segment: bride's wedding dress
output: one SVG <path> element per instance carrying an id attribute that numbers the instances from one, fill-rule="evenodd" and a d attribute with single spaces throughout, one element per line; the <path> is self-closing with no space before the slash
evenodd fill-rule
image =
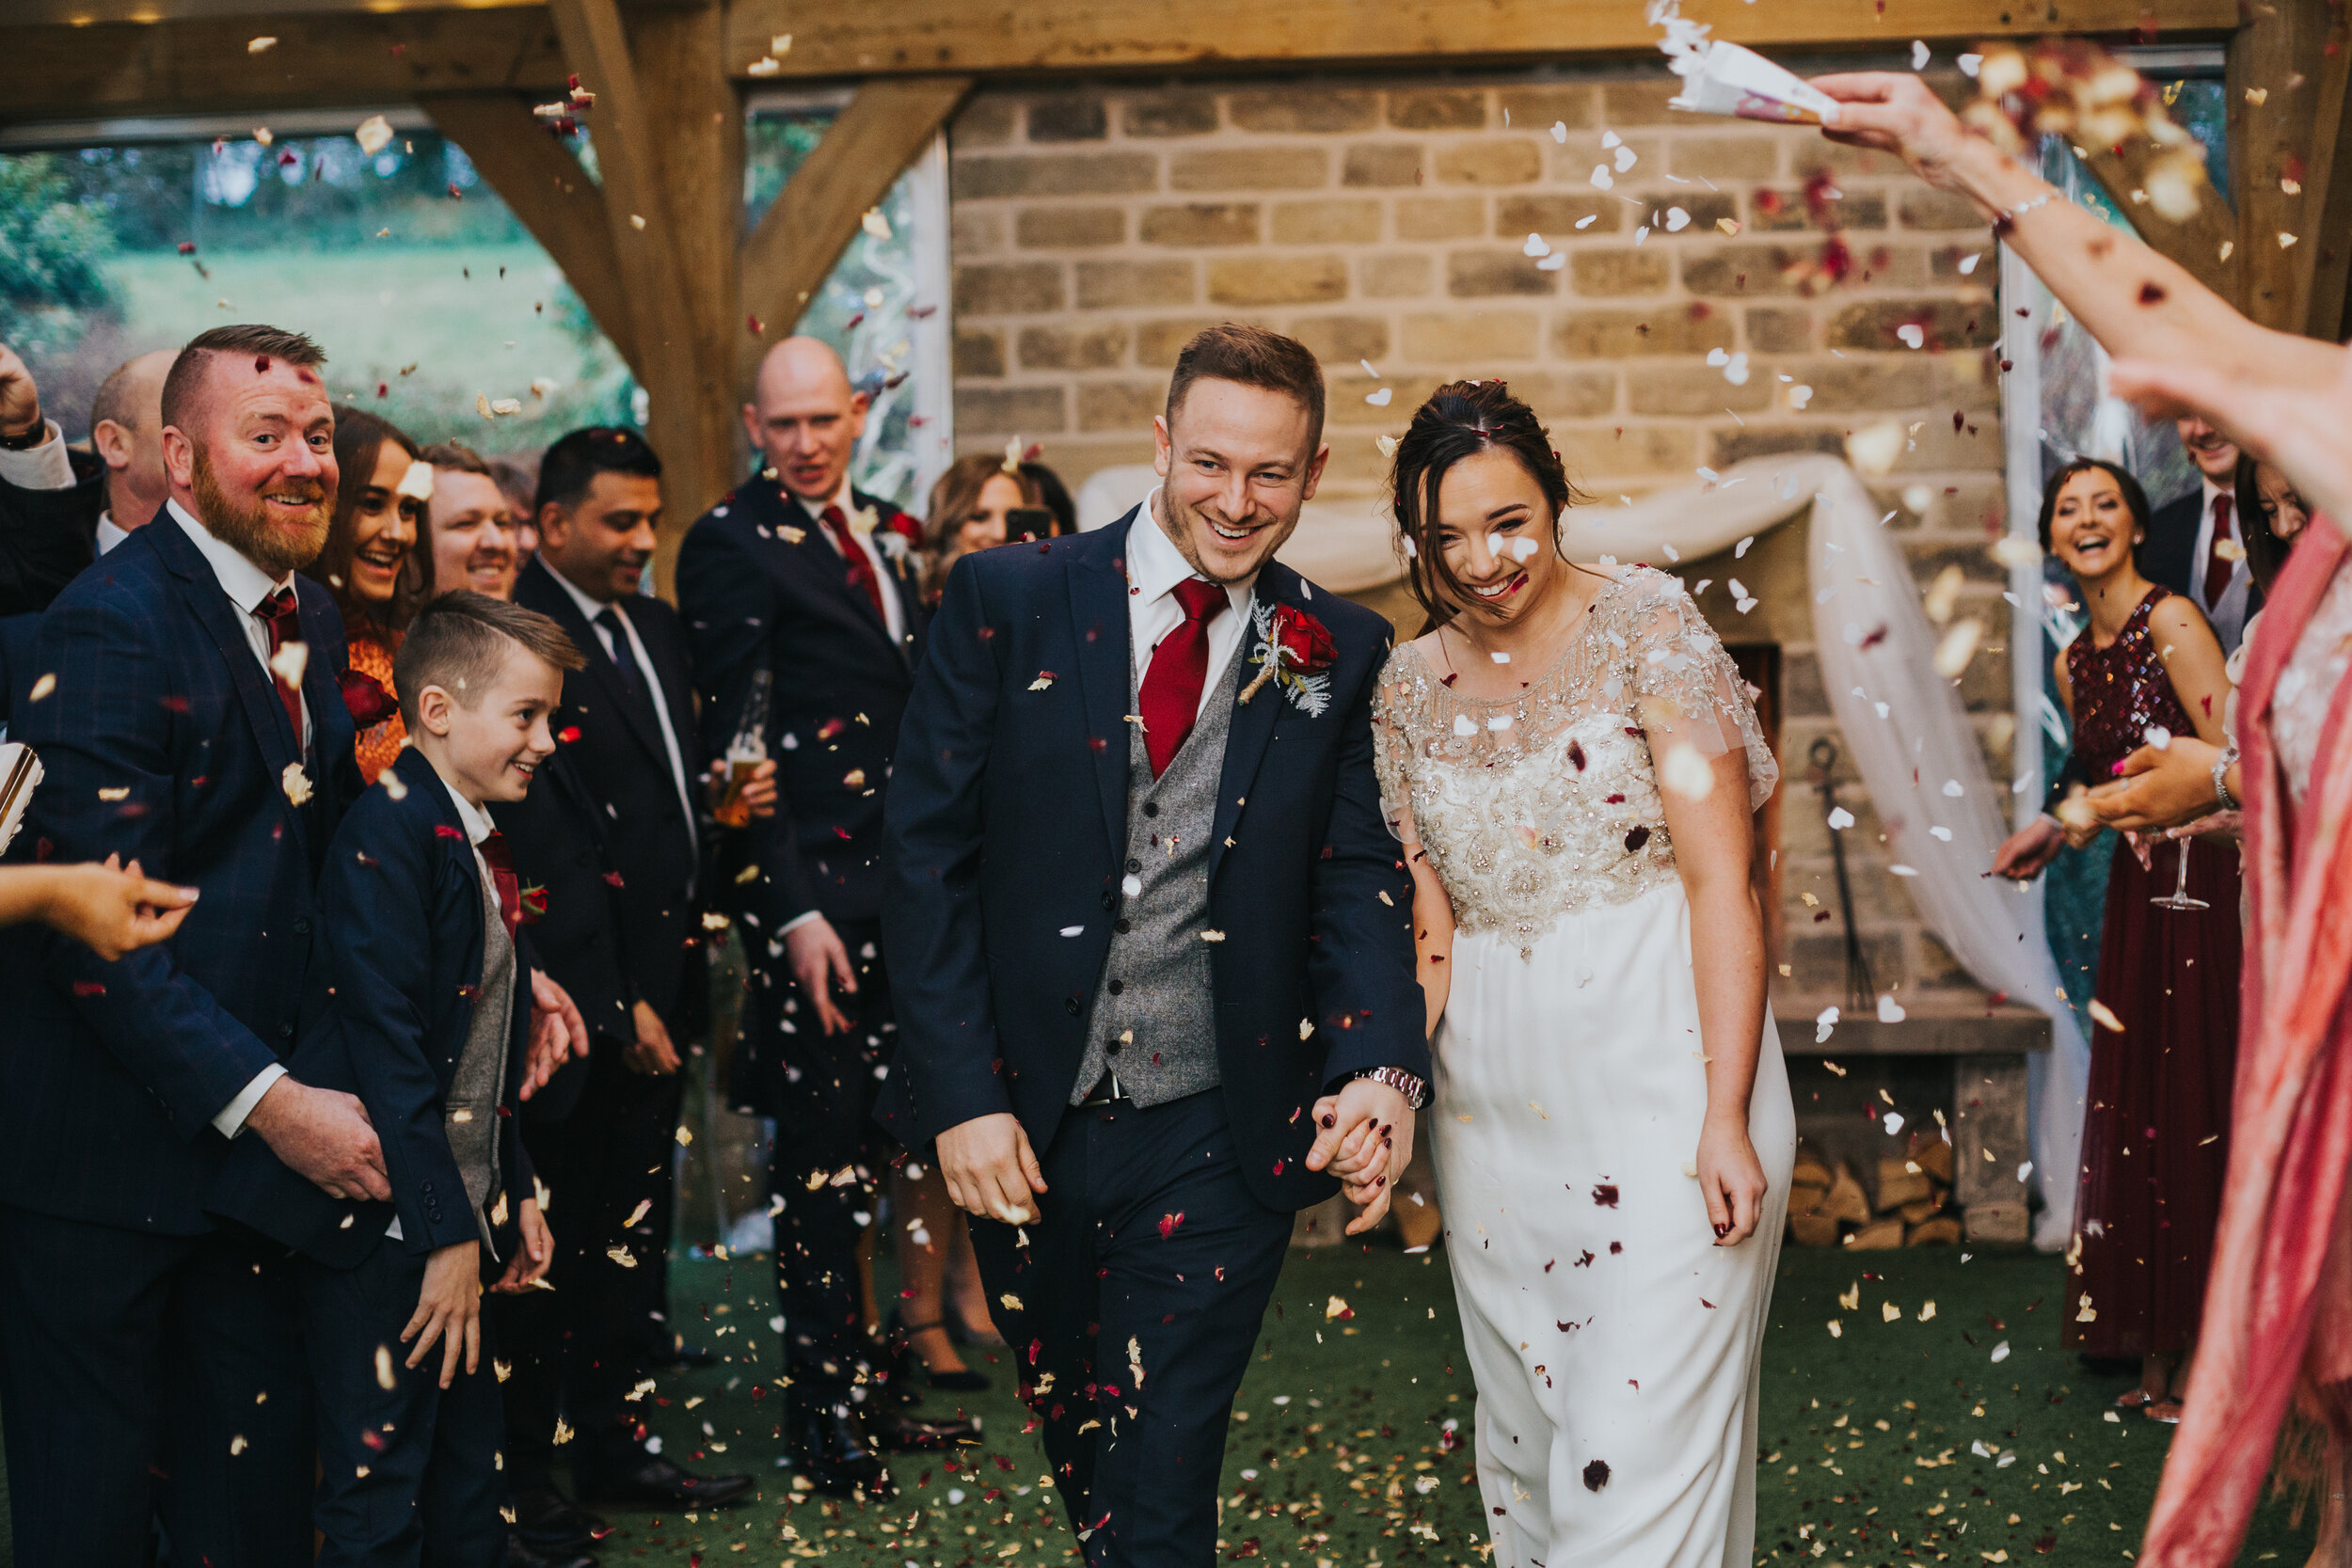
<path id="1" fill-rule="evenodd" d="M 1428 1121 L 1460 1315 L 1478 1391 L 1477 1463 L 1498 1568 L 1747 1568 L 1754 1538 L 1757 1366 L 1794 1155 L 1794 1113 L 1770 1010 L 1763 1026 L 1748 1121 L 1769 1187 L 1756 1234 L 1735 1248 L 1716 1247 L 1694 1169 L 1707 1097 L 1689 912 L 1660 795 L 1659 773 L 1737 747 L 1746 753 L 1751 808 L 1771 794 L 1778 772 L 1728 655 L 1675 578 L 1631 567 L 1601 591 L 1570 650 L 1507 702 L 1466 700 L 1409 645 L 1393 653 L 1379 691 L 1380 772 L 1393 822 L 1404 809 L 1451 898 L 1457 927 Z"/>

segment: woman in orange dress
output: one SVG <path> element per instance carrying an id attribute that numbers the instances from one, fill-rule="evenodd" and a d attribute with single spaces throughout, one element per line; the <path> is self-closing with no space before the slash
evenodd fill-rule
<path id="1" fill-rule="evenodd" d="M 432 472 L 416 443 L 387 420 L 341 404 L 335 408 L 334 446 L 341 476 L 327 541 L 307 573 L 326 586 L 342 613 L 350 668 L 342 679 L 343 695 L 359 730 L 355 750 L 363 779 L 372 785 L 405 742 L 405 728 L 393 704 L 392 664 L 402 633 L 422 596 L 422 575 L 416 552 L 432 494 Z"/>

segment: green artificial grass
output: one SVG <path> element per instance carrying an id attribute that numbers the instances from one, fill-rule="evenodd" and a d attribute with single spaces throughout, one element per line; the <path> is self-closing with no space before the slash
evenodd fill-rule
<path id="1" fill-rule="evenodd" d="M 2169 1431 L 2133 1414 L 2106 1415 L 2132 1378 L 2091 1376 L 2059 1348 L 2060 1264 L 2041 1255 L 1931 1249 L 1860 1254 L 1786 1250 L 1765 1351 L 1756 1562 L 1896 1565 L 1921 1561 L 2122 1563 L 2132 1557 L 2157 1480 Z M 1224 1471 L 1220 1558 L 1290 1568 L 1487 1563 L 1471 1450 L 1473 1390 L 1463 1360 L 1445 1258 L 1348 1245 L 1292 1255 L 1239 1402 Z M 779 1356 L 769 1260 L 683 1260 L 673 1273 L 674 1321 L 724 1360 L 711 1369 L 661 1377 L 647 1412 L 668 1455 L 697 1468 L 748 1470 L 763 1483 L 756 1505 L 703 1516 L 613 1513 L 606 1562 L 706 1565 L 807 1560 L 892 1568 L 984 1568 L 1074 1559 L 1077 1549 L 1016 1400 L 1009 1353 L 967 1353 L 996 1386 L 961 1405 L 933 1394 L 925 1408 L 979 1416 L 985 1439 L 957 1477 L 933 1454 L 895 1460 L 903 1496 L 888 1508 L 792 1498 L 788 1474 L 778 1469 Z M 2240 1561 L 2301 1564 L 2311 1548 L 2312 1520 L 2292 1527 L 2283 1503 L 2265 1501 Z"/>

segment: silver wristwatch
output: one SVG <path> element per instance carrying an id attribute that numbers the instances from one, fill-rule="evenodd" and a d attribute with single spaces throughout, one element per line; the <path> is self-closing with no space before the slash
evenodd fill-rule
<path id="1" fill-rule="evenodd" d="M 1352 1079 L 1369 1079 L 1382 1084 L 1395 1090 L 1406 1099 L 1409 1108 L 1417 1112 L 1424 1107 L 1428 1099 L 1427 1085 L 1422 1079 L 1395 1067 L 1378 1067 L 1359 1070 L 1351 1075 Z"/>
<path id="2" fill-rule="evenodd" d="M 2231 795 L 2226 783 L 2226 775 L 2229 768 L 2239 761 L 2240 753 L 2237 745 L 2232 744 L 2221 752 L 2213 767 L 2211 775 L 2216 799 L 2222 811 L 2238 811 L 2242 804 Z"/>

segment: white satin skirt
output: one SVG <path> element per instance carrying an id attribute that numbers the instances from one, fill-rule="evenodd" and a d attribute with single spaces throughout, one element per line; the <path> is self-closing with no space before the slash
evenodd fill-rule
<path id="1" fill-rule="evenodd" d="M 1793 1108 L 1774 1024 L 1767 1009 L 1750 1109 L 1750 1130 L 1769 1187 L 1756 1232 L 1735 1248 L 1717 1247 L 1693 1170 L 1707 1101 L 1687 899 L 1677 881 L 1620 903 L 1571 912 L 1531 944 L 1498 933 L 1457 937 L 1445 1014 L 1438 1034 L 1430 1132 L 1454 1287 L 1477 1396 L 1476 1454 L 1497 1568 L 1741 1568 L 1753 1560 L 1759 1356 L 1785 1218 L 1796 1137 Z"/>

